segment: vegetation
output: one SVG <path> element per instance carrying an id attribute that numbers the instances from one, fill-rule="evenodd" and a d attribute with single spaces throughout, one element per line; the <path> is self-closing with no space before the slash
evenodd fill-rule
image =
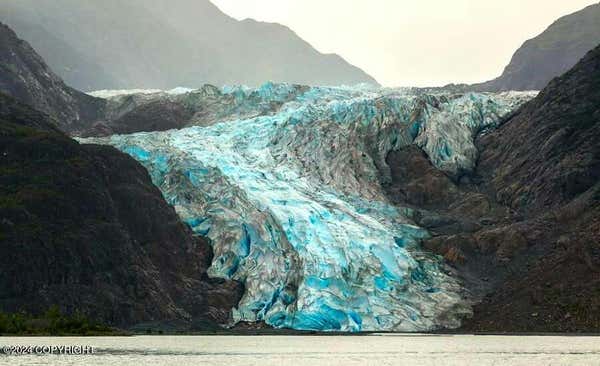
<path id="1" fill-rule="evenodd" d="M 71 315 L 66 315 L 60 312 L 58 306 L 52 306 L 45 313 L 38 315 L 28 314 L 24 312 L 16 313 L 8 313 L 0 312 L 0 335 L 83 335 L 87 336 L 98 335 L 127 335 L 124 331 L 97 323 L 78 313 Z"/>

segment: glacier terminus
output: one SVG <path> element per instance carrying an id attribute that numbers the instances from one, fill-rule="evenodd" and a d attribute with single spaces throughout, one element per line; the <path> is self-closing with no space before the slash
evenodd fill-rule
<path id="1" fill-rule="evenodd" d="M 391 179 L 386 157 L 389 152 L 413 144 L 421 148 L 434 166 L 451 177 L 457 178 L 473 169 L 477 158 L 474 137 L 500 124 L 502 119 L 536 94 L 531 92 L 481 93 L 460 94 L 425 92 L 409 89 L 377 89 L 366 87 L 317 87 L 267 83 L 258 88 L 206 86 L 200 89 L 141 94 L 140 98 L 179 98 L 198 110 L 185 129 L 81 139 L 86 142 L 109 144 L 129 154 L 143 164 L 166 199 L 197 234 L 209 237 L 215 254 L 209 276 L 239 280 L 244 284 L 245 292 L 233 314 L 232 324 L 241 321 L 263 321 L 274 327 L 326 331 L 425 331 L 445 327 L 457 327 L 470 310 L 459 281 L 445 268 L 442 259 L 422 250 L 419 242 L 430 234 L 413 222 L 413 208 L 394 206 L 387 198 L 383 188 Z M 104 95 L 116 105 L 126 96 L 106 91 Z"/>

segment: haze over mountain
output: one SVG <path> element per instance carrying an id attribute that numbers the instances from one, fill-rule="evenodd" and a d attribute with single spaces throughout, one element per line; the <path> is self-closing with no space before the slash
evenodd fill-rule
<path id="1" fill-rule="evenodd" d="M 3 51 L 0 55 L 0 92 L 7 94 L 22 102 L 27 104 L 55 118 L 58 126 L 61 130 L 70 133 L 88 126 L 102 118 L 103 113 L 106 102 L 102 99 L 96 98 L 69 87 L 48 67 L 44 61 L 28 43 L 19 38 L 9 27 L 0 22 L 0 46 Z"/>
<path id="2" fill-rule="evenodd" d="M 538 35 L 557 19 L 580 10 L 599 0 L 502 0 L 460 0 L 444 1 L 434 0 L 424 1 L 402 0 L 286 0 L 210 0 L 227 14 L 239 20 L 250 18 L 287 25 L 319 51 L 336 53 L 343 56 L 347 61 L 365 70 L 382 84 L 391 87 L 403 86 L 424 87 L 442 86 L 451 83 L 478 83 L 492 79 L 500 75 L 514 53 L 525 41 Z"/>
<path id="3" fill-rule="evenodd" d="M 476 85 L 477 89 L 488 91 L 513 90 L 539 90 L 545 87 L 549 81 L 565 72 L 575 65 L 585 54 L 600 43 L 600 3 L 586 7 L 579 11 L 561 18 L 556 21 L 538 36 L 525 42 L 515 53 L 501 76 L 488 82 Z"/>
<path id="4" fill-rule="evenodd" d="M 251 20 L 238 21 L 228 16 L 207 0 L 151 1 L 133 0 L 129 1 L 29 0 L 5 0 L 0 19 L 14 29 L 19 36 L 30 43 L 48 63 L 50 67 L 70 85 L 81 90 L 120 88 L 170 88 L 178 86 L 199 86 L 205 83 L 218 85 L 229 84 L 257 85 L 267 81 L 325 85 L 350 84 L 365 82 L 376 84 L 374 79 L 361 70 L 351 65 L 335 54 L 321 54 L 285 26 Z"/>

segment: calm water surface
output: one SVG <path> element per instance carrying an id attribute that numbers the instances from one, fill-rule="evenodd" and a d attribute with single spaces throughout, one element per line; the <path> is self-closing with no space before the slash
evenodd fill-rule
<path id="1" fill-rule="evenodd" d="M 104 366 L 127 365 L 243 365 L 278 366 L 285 365 L 302 366 L 327 365 L 472 365 L 600 365 L 600 337 L 547 336 L 469 336 L 403 335 L 338 336 L 146 336 L 124 337 L 0 337 L 0 346 L 11 345 L 90 345 L 95 347 L 94 355 L 28 355 L 12 356 L 0 355 L 0 365 L 100 365 Z"/>

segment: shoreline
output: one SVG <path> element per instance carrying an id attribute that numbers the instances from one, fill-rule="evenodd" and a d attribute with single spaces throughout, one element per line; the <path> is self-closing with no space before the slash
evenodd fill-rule
<path id="1" fill-rule="evenodd" d="M 45 333 L 31 334 L 0 334 L 0 339 L 10 337 L 53 337 L 57 338 L 70 337 L 80 337 L 84 338 L 93 337 L 124 337 L 157 336 L 180 336 L 184 337 L 193 336 L 326 336 L 388 336 L 411 337 L 461 336 L 504 336 L 517 337 L 521 336 L 550 337 L 556 336 L 565 337 L 600 337 L 600 332 L 596 333 L 590 332 L 575 333 L 559 332 L 440 332 L 419 333 L 403 332 L 381 331 L 349 332 L 335 332 L 313 331 L 289 330 L 259 330 L 243 331 L 239 330 L 233 331 L 215 331 L 175 332 L 154 332 L 150 333 L 140 332 L 131 332 L 124 330 L 113 333 L 83 334 L 56 334 L 54 335 Z"/>

